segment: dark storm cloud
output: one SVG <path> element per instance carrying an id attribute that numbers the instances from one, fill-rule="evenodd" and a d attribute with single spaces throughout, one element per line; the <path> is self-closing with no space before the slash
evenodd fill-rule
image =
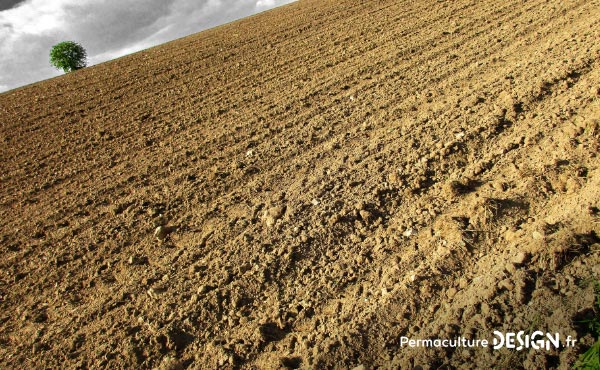
<path id="1" fill-rule="evenodd" d="M 65 40 L 71 40 L 82 44 L 88 53 L 89 64 L 95 64 L 178 38 L 280 5 L 291 2 L 292 0 L 109 0 L 102 1 L 91 0 L 25 0 L 17 6 L 0 12 L 0 92 L 16 87 L 61 74 L 49 65 L 48 55 L 52 45 Z M 1 1 L 1 5 L 20 3 L 17 1 Z"/>
<path id="2" fill-rule="evenodd" d="M 102 2 L 68 4 L 65 8 L 65 12 L 69 17 L 63 29 L 65 33 L 75 35 L 82 40 L 87 40 L 86 47 L 91 51 L 104 51 L 118 49 L 144 39 L 151 33 L 157 20 L 171 13 L 170 6 L 173 3 L 162 0 L 132 0 L 126 1 L 110 0 Z"/>
<path id="3" fill-rule="evenodd" d="M 13 7 L 20 3 L 24 2 L 24 0 L 0 0 L 0 11 L 12 8 Z"/>

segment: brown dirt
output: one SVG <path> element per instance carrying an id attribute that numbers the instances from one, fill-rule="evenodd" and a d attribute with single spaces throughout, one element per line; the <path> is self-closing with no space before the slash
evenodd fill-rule
<path id="1" fill-rule="evenodd" d="M 581 328 L 577 319 L 593 313 L 593 282 L 600 280 L 600 158 L 600 1 L 392 1 L 306 0 L 139 53 L 0 95 L 1 150 L 0 225 L 0 368 L 316 368 L 478 368 L 569 368 L 594 339 Z M 529 331 L 536 329 L 578 337 L 578 346 L 548 351 L 478 348 L 440 349 L 399 347 L 402 335 L 415 339 L 464 337 L 492 340 L 492 331 Z"/>

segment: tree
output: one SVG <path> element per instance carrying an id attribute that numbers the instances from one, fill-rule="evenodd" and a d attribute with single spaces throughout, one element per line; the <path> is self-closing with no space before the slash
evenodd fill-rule
<path id="1" fill-rule="evenodd" d="M 84 48 L 78 43 L 71 41 L 64 41 L 53 46 L 50 52 L 50 63 L 58 69 L 62 69 L 66 73 L 86 67 L 86 62 L 87 54 Z"/>

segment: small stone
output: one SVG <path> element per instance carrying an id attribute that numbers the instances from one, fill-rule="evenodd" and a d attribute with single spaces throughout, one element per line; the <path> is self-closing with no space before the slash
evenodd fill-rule
<path id="1" fill-rule="evenodd" d="M 535 240 L 539 240 L 543 239 L 543 235 L 539 232 L 538 231 L 534 231 L 532 234 L 533 239 Z"/>
<path id="2" fill-rule="evenodd" d="M 360 209 L 359 214 L 363 221 L 367 222 L 371 221 L 373 217 L 372 213 L 366 210 L 361 210 Z"/>
<path id="3" fill-rule="evenodd" d="M 163 226 L 158 226 L 155 230 L 154 235 L 158 241 L 164 241 L 168 234 L 168 230 L 167 227 Z"/>
<path id="4" fill-rule="evenodd" d="M 147 293 L 150 297 L 155 299 L 167 291 L 167 286 L 162 284 L 158 284 L 148 289 Z"/>
<path id="5" fill-rule="evenodd" d="M 488 316 L 490 312 L 490 307 L 486 302 L 482 302 L 480 307 L 480 311 L 483 316 Z"/>
<path id="6" fill-rule="evenodd" d="M 514 283 L 508 279 L 503 279 L 505 280 L 501 280 L 498 284 L 498 287 L 501 289 L 505 289 L 509 291 L 512 291 L 514 288 Z"/>
<path id="7" fill-rule="evenodd" d="M 276 223 L 276 219 L 274 217 L 267 215 L 265 216 L 264 217 L 264 221 L 267 227 L 271 227 Z"/>
<path id="8" fill-rule="evenodd" d="M 449 298 L 451 299 L 452 298 L 456 295 L 457 291 L 455 288 L 449 288 L 446 293 L 448 297 Z"/>
<path id="9" fill-rule="evenodd" d="M 518 266 L 520 266 L 526 263 L 528 259 L 528 255 L 527 254 L 523 252 L 519 252 L 512 260 L 511 262 L 515 265 Z"/>
<path id="10" fill-rule="evenodd" d="M 411 184 L 412 191 L 413 190 L 415 191 L 421 189 L 422 185 L 422 179 L 419 175 L 417 178 L 416 176 Z"/>
<path id="11" fill-rule="evenodd" d="M 153 225 L 157 227 L 166 225 L 167 224 L 167 220 L 165 216 L 161 213 L 160 213 L 154 218 L 153 223 Z M 154 215 L 154 212 L 153 213 Z"/>
<path id="12" fill-rule="evenodd" d="M 156 294 L 155 289 L 151 288 L 147 290 L 147 293 L 149 297 L 154 299 L 155 297 L 156 299 Z"/>
<path id="13" fill-rule="evenodd" d="M 127 262 L 128 264 L 133 265 L 142 265 L 147 263 L 147 257 L 136 255 L 132 255 L 128 258 Z"/>
<path id="14" fill-rule="evenodd" d="M 510 93 L 506 91 L 502 91 L 498 96 L 498 102 L 501 108 L 506 108 L 504 109 L 510 110 L 514 109 L 515 101 L 514 97 Z"/>
<path id="15" fill-rule="evenodd" d="M 414 234 L 414 230 L 411 228 L 409 228 L 405 231 L 404 231 L 402 235 L 405 237 L 409 237 L 413 235 Z"/>
<path id="16" fill-rule="evenodd" d="M 210 289 L 210 287 L 206 285 L 202 285 L 198 287 L 197 292 L 199 294 L 203 294 L 207 293 Z"/>
<path id="17" fill-rule="evenodd" d="M 320 204 L 320 201 L 319 200 L 315 198 L 316 199 L 312 199 L 311 201 L 311 204 L 314 206 L 316 206 Z"/>
<path id="18" fill-rule="evenodd" d="M 506 241 L 511 242 L 516 240 L 523 235 L 523 230 L 512 230 L 510 229 L 505 232 L 504 237 Z"/>
<path id="19" fill-rule="evenodd" d="M 504 270 L 509 273 L 514 273 L 516 270 L 515 265 L 512 264 L 512 263 L 508 263 L 504 266 Z"/>
<path id="20" fill-rule="evenodd" d="M 262 218 L 265 223 L 268 227 L 275 225 L 276 221 L 280 219 L 283 215 L 285 212 L 285 207 L 283 206 L 274 206 L 276 207 L 272 207 L 265 211 Z"/>
<path id="21" fill-rule="evenodd" d="M 362 365 L 359 365 L 351 369 L 352 370 L 364 370 L 366 369 L 364 365 L 360 364 Z"/>

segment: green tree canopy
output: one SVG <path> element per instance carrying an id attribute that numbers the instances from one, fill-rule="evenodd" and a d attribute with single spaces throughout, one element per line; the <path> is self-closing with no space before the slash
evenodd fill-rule
<path id="1" fill-rule="evenodd" d="M 87 54 L 84 48 L 78 43 L 71 41 L 64 41 L 53 46 L 50 52 L 50 63 L 58 69 L 61 69 L 65 72 L 69 72 L 86 67 L 86 62 Z"/>

